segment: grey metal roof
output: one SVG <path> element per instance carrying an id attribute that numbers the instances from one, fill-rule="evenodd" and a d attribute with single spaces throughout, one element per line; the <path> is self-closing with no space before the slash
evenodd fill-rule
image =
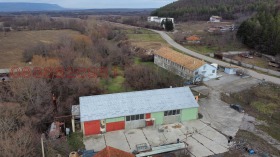
<path id="1" fill-rule="evenodd" d="M 189 87 L 179 87 L 177 88 L 170 88 L 151 90 L 141 91 L 110 94 L 91 96 L 80 97 L 80 108 L 81 120 L 82 122 L 87 121 L 97 120 L 125 116 L 132 115 L 149 113 L 180 109 L 197 107 L 199 106 L 194 97 Z"/>
<path id="2" fill-rule="evenodd" d="M 73 116 L 80 116 L 80 105 L 72 105 L 72 111 L 71 111 Z"/>

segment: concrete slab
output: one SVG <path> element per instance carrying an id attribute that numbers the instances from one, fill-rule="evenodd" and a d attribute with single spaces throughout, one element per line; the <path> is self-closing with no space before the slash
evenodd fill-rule
<path id="1" fill-rule="evenodd" d="M 182 123 L 184 126 L 185 130 L 180 130 L 186 134 L 195 133 L 193 132 L 198 131 L 206 127 L 207 125 L 201 121 L 199 120 L 193 120 L 189 121 L 183 122 Z"/>
<path id="2" fill-rule="evenodd" d="M 86 149 L 94 149 L 95 151 L 99 151 L 103 149 L 106 145 L 114 147 L 123 150 L 127 152 L 131 152 L 136 149 L 136 144 L 146 143 L 152 147 L 154 147 L 166 144 L 177 143 L 178 137 L 180 141 L 186 141 L 191 149 L 191 153 L 196 157 L 205 156 L 222 153 L 227 151 L 227 137 L 201 121 L 201 120 L 188 121 L 188 122 L 172 124 L 162 126 L 159 128 L 164 128 L 162 132 L 158 131 L 158 127 L 147 127 L 142 129 L 120 130 L 121 131 L 108 132 L 104 135 L 96 136 L 85 138 L 84 143 L 86 145 Z"/>
<path id="3" fill-rule="evenodd" d="M 185 139 L 186 139 L 186 135 L 184 133 L 185 131 L 182 132 L 181 130 L 186 130 L 184 126 L 185 125 L 179 124 L 181 123 L 178 123 L 174 124 L 164 125 L 163 128 L 165 128 L 163 133 L 166 139 L 166 143 L 168 144 L 177 143 L 177 139 L 179 139 L 181 141 Z"/>
<path id="4" fill-rule="evenodd" d="M 105 142 L 104 135 L 95 135 L 97 136 L 92 136 L 84 138 L 84 142 L 86 150 L 90 150 L 99 151 L 105 148 L 106 146 Z"/>
<path id="5" fill-rule="evenodd" d="M 105 141 L 107 146 L 110 146 L 127 152 L 131 152 L 131 150 L 129 146 L 126 138 L 124 132 L 124 130 L 120 130 L 120 131 L 107 132 L 105 135 Z"/>
<path id="6" fill-rule="evenodd" d="M 131 151 L 132 153 L 135 149 L 136 151 L 136 145 L 139 144 L 146 143 L 150 148 L 150 146 L 142 130 L 140 129 L 134 129 L 126 131 L 124 133 L 127 139 L 129 145 L 131 149 L 130 153 Z"/>
<path id="7" fill-rule="evenodd" d="M 163 133 L 158 131 L 158 129 L 153 127 L 145 127 L 147 128 L 143 128 L 142 130 L 146 138 L 151 146 L 153 147 L 161 145 L 166 144 L 166 139 Z"/>
<path id="8" fill-rule="evenodd" d="M 207 148 L 200 143 L 198 141 L 191 137 L 188 137 L 186 141 L 185 141 L 189 146 L 189 150 L 191 153 L 193 155 L 197 157 L 201 157 L 213 155 L 215 154 L 212 152 Z"/>
<path id="9" fill-rule="evenodd" d="M 191 88 L 193 90 L 202 94 L 203 95 L 208 96 L 209 94 L 209 88 L 208 88 L 205 86 L 199 86 Z"/>
<path id="10" fill-rule="evenodd" d="M 201 143 L 210 150 L 216 154 L 218 154 L 223 153 L 228 151 L 228 149 L 223 146 L 222 146 L 214 141 L 209 139 L 210 138 L 207 138 L 204 136 L 200 134 L 193 134 L 192 137 L 193 138 L 200 142 Z"/>
<path id="11" fill-rule="evenodd" d="M 199 131 L 200 134 L 208 138 L 209 139 L 210 139 L 216 143 L 226 148 L 228 148 L 228 141 L 227 137 L 226 137 L 214 129 L 208 126 Z"/>

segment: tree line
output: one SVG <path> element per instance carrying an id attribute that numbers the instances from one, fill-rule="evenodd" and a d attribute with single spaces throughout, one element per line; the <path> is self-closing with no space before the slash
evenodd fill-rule
<path id="1" fill-rule="evenodd" d="M 275 8 L 277 0 L 267 0 L 263 1 L 259 0 L 179 0 L 158 9 L 152 12 L 151 15 L 155 16 L 166 17 L 171 17 L 176 18 L 177 21 L 200 20 L 209 20 L 209 16 L 215 15 L 222 16 L 226 20 L 231 20 L 236 19 L 243 16 L 247 14 L 251 14 L 259 10 L 263 10 L 267 8 Z"/>
<path id="2" fill-rule="evenodd" d="M 241 24 L 237 33 L 237 36 L 242 42 L 243 43 L 249 47 L 259 51 L 262 53 L 276 56 L 274 55 L 280 54 L 280 12 L 278 11 L 264 11 L 245 21 Z"/>
<path id="3" fill-rule="evenodd" d="M 25 30 L 50 30 L 57 29 L 55 30 L 64 29 L 71 29 L 77 31 L 81 33 L 85 33 L 86 29 L 85 25 L 86 25 L 85 21 L 82 20 L 77 18 L 53 18 L 49 16 L 45 15 L 40 15 L 36 16 L 32 15 L 19 15 L 17 16 L 8 18 L 4 18 L 3 22 L 3 26 L 6 27 L 11 27 L 12 29 L 20 31 Z"/>

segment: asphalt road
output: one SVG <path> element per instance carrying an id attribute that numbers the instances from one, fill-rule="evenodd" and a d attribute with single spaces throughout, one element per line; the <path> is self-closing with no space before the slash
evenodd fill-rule
<path id="1" fill-rule="evenodd" d="M 230 66 L 230 63 L 224 62 L 207 56 L 203 55 L 200 54 L 190 50 L 177 43 L 170 37 L 164 32 L 163 31 L 151 30 L 152 31 L 157 33 L 160 34 L 163 39 L 167 41 L 166 42 L 177 49 L 178 49 L 183 52 L 194 57 L 198 58 L 210 63 L 216 63 L 222 66 Z M 275 77 L 259 73 L 255 71 L 242 67 L 243 69 L 247 69 L 247 74 L 248 74 L 253 77 L 257 79 L 268 81 L 276 84 L 280 84 L 280 78 Z"/>

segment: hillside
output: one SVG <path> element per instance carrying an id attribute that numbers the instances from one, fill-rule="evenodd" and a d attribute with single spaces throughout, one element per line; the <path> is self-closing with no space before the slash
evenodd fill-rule
<path id="1" fill-rule="evenodd" d="M 280 0 L 179 0 L 153 11 L 151 15 L 158 16 L 169 17 L 173 17 L 180 21 L 193 20 L 208 20 L 211 15 L 217 15 L 222 16 L 226 20 L 230 20 L 238 18 L 243 16 L 250 15 L 258 10 L 262 10 L 272 8 L 276 6 L 276 2 Z"/>
<path id="2" fill-rule="evenodd" d="M 61 6 L 55 4 L 39 3 L 16 3 L 4 2 L 0 2 L 0 12 L 14 12 L 31 11 L 51 11 L 58 10 L 62 10 L 65 8 L 59 7 Z"/>

